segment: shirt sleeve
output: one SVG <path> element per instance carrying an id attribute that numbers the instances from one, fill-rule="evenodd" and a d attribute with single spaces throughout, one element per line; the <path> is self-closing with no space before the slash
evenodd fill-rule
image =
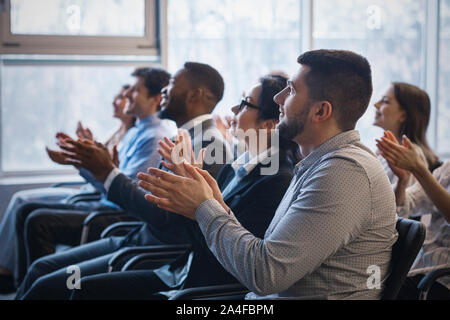
<path id="1" fill-rule="evenodd" d="M 355 163 L 342 159 L 334 159 L 325 162 L 316 168 L 303 184 L 302 189 L 285 212 L 277 212 L 274 219 L 281 215 L 280 220 L 264 239 L 257 238 L 241 226 L 232 213 L 228 214 L 216 200 L 209 200 L 201 204 L 196 212 L 196 218 L 205 237 L 208 246 L 222 265 L 242 283 L 255 293 L 262 296 L 284 291 L 319 267 L 322 262 L 332 255 L 340 248 L 354 239 L 371 220 L 371 198 L 370 185 L 365 171 Z"/>
<path id="2" fill-rule="evenodd" d="M 109 174 L 107 177 L 107 178 L 104 183 L 104 187 L 106 191 L 107 194 L 109 190 L 114 179 L 120 174 L 120 170 L 116 168 L 114 168 Z"/>
<path id="3" fill-rule="evenodd" d="M 126 167 L 120 168 L 122 173 L 127 176 L 133 180 L 137 179 L 136 175 L 140 172 L 147 172 L 148 167 L 157 167 L 160 161 L 160 157 L 157 151 L 156 142 L 160 139 L 156 137 L 153 137 L 146 139 L 136 145 L 133 155 L 127 163 Z"/>
<path id="4" fill-rule="evenodd" d="M 81 167 L 79 170 L 79 173 L 81 177 L 82 177 L 93 186 L 95 187 L 95 189 L 101 193 L 106 194 L 107 192 L 105 189 L 103 184 L 98 180 L 94 177 L 90 171 L 86 169 Z"/>
<path id="5" fill-rule="evenodd" d="M 397 207 L 397 212 L 399 216 L 404 217 L 408 217 L 410 216 L 415 217 L 430 213 L 436 210 L 434 204 L 423 189 L 419 182 L 416 182 L 413 186 L 409 187 L 406 191 L 405 197 L 405 201 L 403 205 Z M 447 165 L 437 169 L 433 173 L 434 178 L 438 180 L 440 184 L 444 186 L 448 185 L 448 178 L 445 174 L 448 170 L 447 171 L 448 166 Z"/>

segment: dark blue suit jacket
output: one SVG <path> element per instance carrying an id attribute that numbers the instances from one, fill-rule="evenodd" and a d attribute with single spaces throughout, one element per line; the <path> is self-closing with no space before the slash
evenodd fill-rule
<path id="1" fill-rule="evenodd" d="M 123 208 L 127 213 L 146 223 L 139 231 L 135 230 L 124 245 L 145 245 L 168 244 L 180 244 L 189 243 L 190 239 L 186 232 L 185 224 L 191 220 L 181 216 L 168 212 L 145 200 L 145 192 L 134 182 L 123 174 L 119 174 L 113 181 L 108 191 L 108 199 Z M 201 126 L 204 134 L 209 129 L 208 135 L 194 137 L 195 127 L 189 131 L 194 145 L 199 144 L 203 147 L 207 148 L 207 154 L 209 153 L 208 148 L 213 146 L 222 145 L 223 159 L 232 158 L 232 153 L 229 149 L 228 143 L 224 139 L 222 135 L 216 128 L 213 120 L 209 119 L 196 126 Z M 210 165 L 204 163 L 204 169 L 208 171 L 212 176 L 216 177 L 224 165 L 215 163 Z"/>

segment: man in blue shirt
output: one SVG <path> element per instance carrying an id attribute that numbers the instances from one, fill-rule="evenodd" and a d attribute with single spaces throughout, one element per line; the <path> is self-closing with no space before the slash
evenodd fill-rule
<path id="1" fill-rule="evenodd" d="M 69 204 L 64 201 L 25 203 L 17 207 L 11 206 L 12 210 L 6 214 L 0 230 L 0 244 L 3 248 L 0 257 L 0 271 L 14 271 L 17 284 L 20 282 L 26 270 L 27 256 L 30 263 L 39 257 L 54 252 L 56 244 L 55 240 L 68 245 L 78 245 L 83 221 L 88 213 L 93 210 L 118 209 L 119 207 L 106 199 L 106 193 L 102 183 L 98 182 L 87 170 L 80 168 L 80 175 L 93 185 L 102 193 L 101 201 L 81 202 L 74 204 Z M 161 89 L 167 85 L 171 75 L 162 69 L 152 68 L 142 68 L 134 71 L 132 75 L 136 78 L 136 82 L 126 93 L 129 103 L 124 112 L 133 115 L 137 119 L 134 127 L 130 128 L 122 140 L 121 146 L 117 153 L 118 165 L 122 173 L 132 179 L 136 179 L 136 174 L 149 167 L 156 166 L 160 159 L 156 146 L 157 142 L 164 136 L 172 136 L 176 134 L 176 124 L 168 120 L 161 120 L 157 114 L 160 108 L 161 96 Z M 66 164 L 63 152 L 49 150 L 52 154 L 57 156 L 59 164 Z M 26 252 L 25 238 L 30 246 Z M 58 235 L 54 233 L 58 230 Z"/>

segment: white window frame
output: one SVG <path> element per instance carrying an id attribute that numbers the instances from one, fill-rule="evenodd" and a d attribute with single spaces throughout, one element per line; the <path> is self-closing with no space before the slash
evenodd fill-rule
<path id="1" fill-rule="evenodd" d="M 159 39 L 158 34 L 159 4 L 159 0 L 145 0 L 145 35 L 142 37 L 120 36 L 94 36 L 62 35 L 17 35 L 11 33 L 10 18 L 10 0 L 0 0 L 0 54 L 71 54 L 94 55 L 139 55 L 154 56 L 159 55 Z"/>

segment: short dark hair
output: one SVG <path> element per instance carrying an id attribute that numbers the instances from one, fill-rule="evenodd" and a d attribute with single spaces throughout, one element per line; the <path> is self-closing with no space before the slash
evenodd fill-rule
<path id="1" fill-rule="evenodd" d="M 187 62 L 184 64 L 184 68 L 187 72 L 187 75 L 190 81 L 191 85 L 200 87 L 204 87 L 211 91 L 214 96 L 215 101 L 216 105 L 223 97 L 224 91 L 224 81 L 222 77 L 218 71 L 212 67 L 210 65 L 196 62 Z"/>
<path id="2" fill-rule="evenodd" d="M 260 78 L 259 82 L 261 86 L 261 91 L 258 98 L 258 120 L 279 120 L 280 111 L 279 106 L 274 100 L 274 97 L 286 87 L 288 78 L 281 74 L 269 74 Z M 300 149 L 296 143 L 281 136 L 279 136 L 279 147 L 281 152 L 284 153 L 289 160 L 294 165 L 298 163 L 301 159 Z"/>
<path id="3" fill-rule="evenodd" d="M 258 100 L 258 119 L 263 120 L 275 119 L 279 120 L 279 115 L 280 113 L 278 104 L 274 100 L 274 96 L 284 89 L 286 87 L 288 78 L 281 75 L 274 75 L 268 74 L 259 79 L 261 87 L 261 91 Z"/>
<path id="4" fill-rule="evenodd" d="M 364 114 L 368 107 L 373 90 L 371 71 L 370 65 L 366 58 L 351 51 L 337 50 L 317 50 L 307 52 L 298 57 L 297 61 L 302 65 L 308 66 L 310 69 L 306 77 L 306 84 L 308 89 L 310 100 L 317 101 L 323 100 L 331 103 L 334 110 L 336 120 L 341 130 L 350 130 L 354 129 L 359 118 Z"/>
<path id="5" fill-rule="evenodd" d="M 144 84 L 148 91 L 149 96 L 155 96 L 161 93 L 161 90 L 168 85 L 171 75 L 166 71 L 160 68 L 137 68 L 131 75 L 135 77 L 140 77 L 144 79 Z"/>

